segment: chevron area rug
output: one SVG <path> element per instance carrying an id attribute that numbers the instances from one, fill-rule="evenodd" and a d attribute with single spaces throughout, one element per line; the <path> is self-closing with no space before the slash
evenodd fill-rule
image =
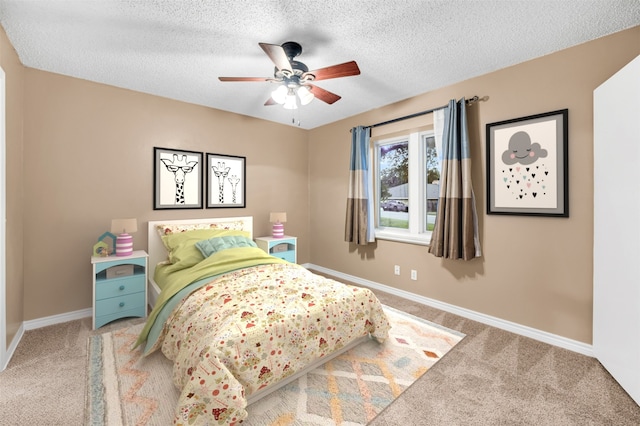
<path id="1" fill-rule="evenodd" d="M 243 424 L 255 426 L 320 425 L 341 425 L 346 426 L 365 425 L 395 399 L 462 339 L 463 334 L 385 306 L 385 310 L 392 325 L 389 338 L 382 345 L 371 339 L 252 404 L 247 409 L 249 416 Z M 167 425 L 172 423 L 179 392 L 172 382 L 172 363 L 158 351 L 143 359 L 140 350 L 130 350 L 144 324 L 138 324 L 131 327 L 93 336 L 89 340 L 89 353 L 85 424 L 94 426 L 131 425 Z"/>

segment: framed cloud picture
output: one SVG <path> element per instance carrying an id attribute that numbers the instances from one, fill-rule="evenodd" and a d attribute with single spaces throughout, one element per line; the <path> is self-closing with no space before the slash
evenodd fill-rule
<path id="1" fill-rule="evenodd" d="M 207 180 L 207 208 L 242 208 L 246 206 L 246 157 L 206 153 Z"/>
<path id="2" fill-rule="evenodd" d="M 156 147 L 154 151 L 154 209 L 198 209 L 203 207 L 202 187 L 203 177 L 203 153 Z"/>
<path id="3" fill-rule="evenodd" d="M 486 158 L 487 214 L 527 215 L 568 217 L 568 109 L 556 111 L 487 124 L 486 129 Z"/>

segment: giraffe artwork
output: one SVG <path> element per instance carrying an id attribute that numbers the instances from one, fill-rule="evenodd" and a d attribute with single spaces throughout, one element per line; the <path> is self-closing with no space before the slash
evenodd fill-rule
<path id="1" fill-rule="evenodd" d="M 245 207 L 245 157 L 231 156 L 212 154 L 207 154 L 207 163 L 209 172 L 207 196 L 208 194 L 207 207 Z"/>
<path id="2" fill-rule="evenodd" d="M 224 181 L 228 174 L 231 167 L 225 167 L 225 162 L 218 162 L 217 167 L 214 165 L 212 168 L 215 175 L 218 180 L 218 200 L 220 204 L 224 204 Z"/>
<path id="3" fill-rule="evenodd" d="M 237 185 L 240 181 L 239 177 L 235 175 L 233 175 L 228 178 L 229 183 L 231 184 L 232 190 L 232 202 L 234 205 L 237 201 L 235 200 L 237 199 L 236 195 L 237 189 Z"/>
<path id="4" fill-rule="evenodd" d="M 201 208 L 201 193 L 200 189 L 202 173 L 199 166 L 202 160 L 201 153 L 194 153 L 191 156 L 187 151 L 167 150 L 162 151 L 156 148 L 156 191 L 155 208 Z"/>

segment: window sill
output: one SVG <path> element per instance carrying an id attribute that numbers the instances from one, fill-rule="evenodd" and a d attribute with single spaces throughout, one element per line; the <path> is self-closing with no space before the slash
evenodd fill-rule
<path id="1" fill-rule="evenodd" d="M 399 231 L 395 230 L 383 229 L 375 229 L 375 235 L 376 239 L 386 240 L 405 243 L 411 244 L 429 246 L 431 237 L 431 231 L 423 234 L 412 234 L 408 232 Z"/>

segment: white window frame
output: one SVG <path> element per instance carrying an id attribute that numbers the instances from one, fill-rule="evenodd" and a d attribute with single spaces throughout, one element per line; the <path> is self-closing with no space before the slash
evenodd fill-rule
<path id="1" fill-rule="evenodd" d="M 375 162 L 374 166 L 373 183 L 375 190 L 375 208 L 376 212 L 375 219 L 376 223 L 375 236 L 379 239 L 422 245 L 429 245 L 432 232 L 427 230 L 427 188 L 426 175 L 427 171 L 425 167 L 426 161 L 426 144 L 422 141 L 428 137 L 433 137 L 436 133 L 432 130 L 427 131 L 415 132 L 398 137 L 376 140 L 373 145 Z M 408 179 L 409 187 L 408 191 L 409 201 L 409 224 L 407 229 L 380 226 L 380 193 L 379 146 L 408 140 Z"/>

